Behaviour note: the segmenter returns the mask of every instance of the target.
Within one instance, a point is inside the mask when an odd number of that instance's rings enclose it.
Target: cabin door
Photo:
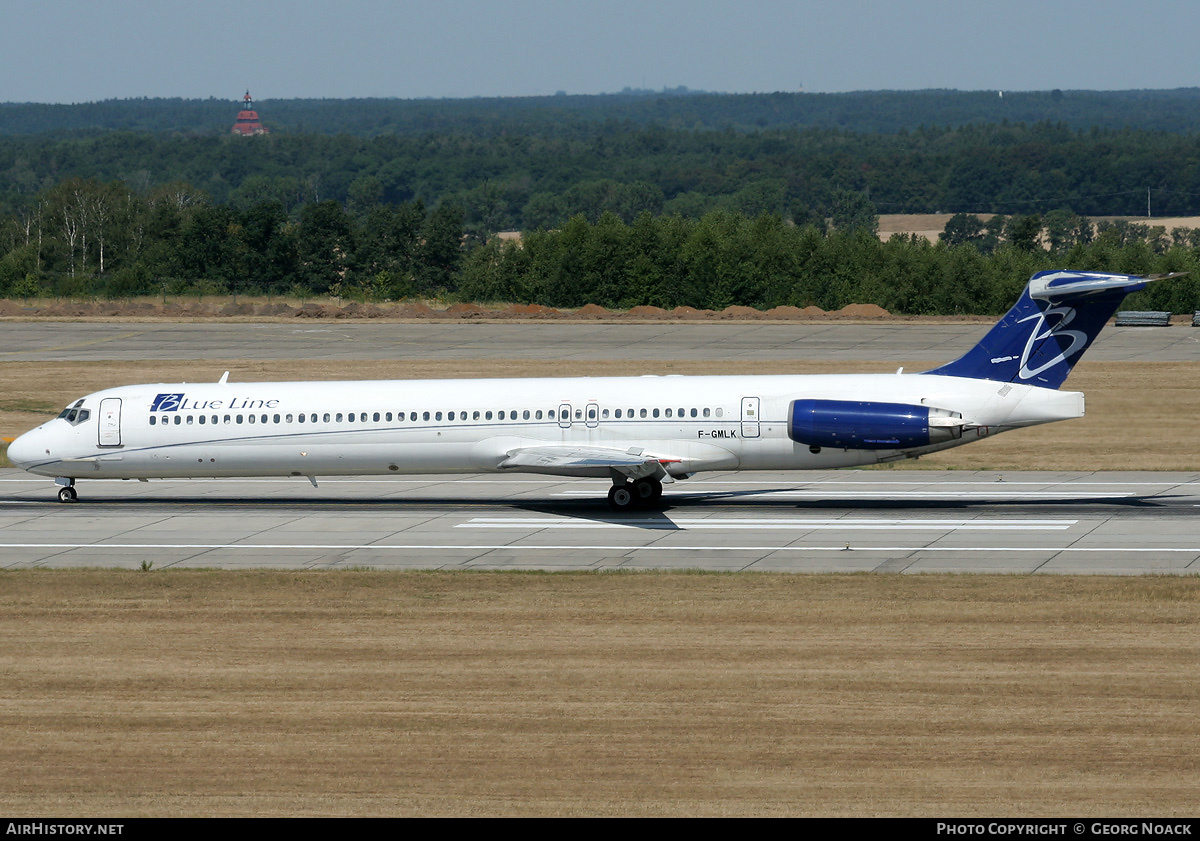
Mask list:
[[[760,408],[760,397],[743,397],[741,401],[741,438],[757,438],[760,434],[759,412]]]
[[[103,447],[118,447],[122,445],[120,428],[121,418],[121,408],[122,400],[118,398],[103,398],[100,403],[99,415],[98,446]]]

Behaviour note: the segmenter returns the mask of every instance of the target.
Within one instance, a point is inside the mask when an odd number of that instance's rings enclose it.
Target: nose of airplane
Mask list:
[[[39,440],[40,436],[40,427],[18,437],[9,444],[6,453],[8,460],[18,467],[26,468],[37,460],[39,456],[45,457],[44,448],[40,444]]]

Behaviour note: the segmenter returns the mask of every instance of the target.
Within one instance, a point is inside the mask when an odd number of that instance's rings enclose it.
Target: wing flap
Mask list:
[[[665,468],[666,464],[678,463],[679,459],[661,458],[645,454],[641,448],[631,448],[625,451],[598,447],[557,446],[536,446],[511,449],[497,467],[505,469],[561,475],[592,476],[606,476],[615,471],[632,479],[654,476],[665,482],[673,481]]]

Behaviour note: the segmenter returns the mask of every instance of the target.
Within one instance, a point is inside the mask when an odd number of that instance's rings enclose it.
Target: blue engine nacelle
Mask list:
[[[813,447],[827,447],[849,449],[900,449],[924,446],[931,444],[930,411],[929,406],[878,402],[802,399],[791,402],[788,436],[796,442]],[[943,435],[934,435],[939,440]]]

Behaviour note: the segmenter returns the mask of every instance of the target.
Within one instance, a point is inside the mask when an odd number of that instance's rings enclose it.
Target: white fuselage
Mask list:
[[[18,438],[8,449],[9,460],[34,473],[71,479],[260,476],[372,475],[498,471],[512,453],[528,448],[599,448],[617,453],[640,452],[661,460],[669,480],[707,470],[836,468],[915,456],[976,440],[1006,429],[1082,416],[1084,395],[1017,384],[944,376],[899,373],[889,375],[731,376],[257,383],[155,384],[121,387],[91,394],[75,405],[88,411],[88,419],[73,423],[61,416]],[[879,402],[927,406],[962,416],[955,437],[919,447],[879,449],[804,446],[788,436],[790,405],[797,399]],[[523,466],[516,469],[565,475],[609,476],[606,467]]]

